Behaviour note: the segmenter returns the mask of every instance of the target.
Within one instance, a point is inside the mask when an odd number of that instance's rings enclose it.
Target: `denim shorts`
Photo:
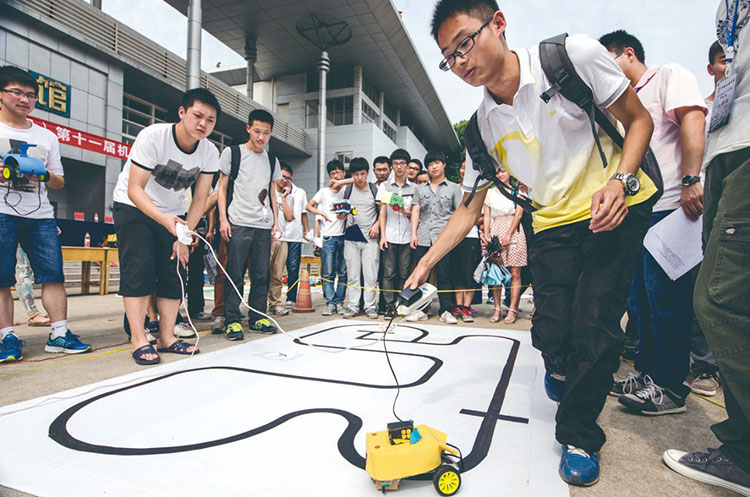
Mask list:
[[[0,213],[0,288],[7,288],[15,285],[16,250],[19,243],[27,255],[34,275],[34,282],[39,284],[52,283],[64,283],[63,264],[61,248],[55,219],[32,219]]]

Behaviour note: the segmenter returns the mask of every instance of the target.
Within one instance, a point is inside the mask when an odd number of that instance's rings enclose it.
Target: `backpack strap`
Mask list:
[[[596,104],[593,97],[593,90],[581,79],[569,57],[565,44],[568,33],[563,33],[540,42],[539,47],[540,60],[543,71],[551,83],[551,87],[539,95],[547,104],[557,92],[586,112],[589,117],[592,131],[604,168],[608,165],[606,157],[603,151],[595,125],[595,122],[621,150],[625,140],[616,127]],[[658,163],[653,152],[649,146],[641,165],[644,173],[648,175],[656,186],[660,197],[663,190],[663,181]]]
[[[350,183],[345,186],[344,195],[344,199],[348,200],[349,199],[350,199],[353,189],[353,185],[354,184]]]
[[[233,197],[234,182],[238,176],[241,158],[241,153],[239,145],[230,145],[230,172],[226,195],[226,208],[228,209]]]
[[[369,187],[374,199],[376,200],[376,203],[379,203],[379,201],[377,197],[378,187],[373,183],[368,183],[369,185]]]
[[[477,190],[480,179],[485,179],[492,182],[505,197],[518,204],[525,210],[533,213],[536,209],[529,201],[516,195],[516,192],[507,185],[499,180],[496,176],[497,172],[494,161],[488,152],[487,152],[478,127],[476,111],[470,119],[465,128],[464,135],[464,140],[467,151],[472,160],[472,167],[479,172],[470,194],[463,204],[468,207],[472,200]]]
[[[269,162],[270,167],[269,192],[269,196],[270,198],[270,193],[273,189],[273,178],[275,171],[277,157],[269,151],[267,151]]]

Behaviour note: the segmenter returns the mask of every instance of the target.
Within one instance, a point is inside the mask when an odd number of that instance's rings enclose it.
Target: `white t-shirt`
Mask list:
[[[734,44],[735,52],[734,60],[731,71],[737,74],[738,78],[735,91],[735,99],[728,124],[708,134],[708,141],[704,161],[706,166],[715,156],[750,147],[750,92],[750,41],[747,40],[749,31],[747,26],[750,22],[750,3],[744,0],[739,3],[739,11],[737,19]],[[726,23],[728,16],[725,2],[719,0],[716,17],[716,31],[717,39],[726,53],[727,47],[727,36]],[[735,1],[729,1],[729,8],[732,15],[728,20],[730,24],[730,30],[733,19]]]
[[[411,239],[411,228],[410,219],[400,210],[396,211],[389,205],[386,210],[386,224],[385,235],[387,243],[402,244],[408,244]],[[378,193],[378,198],[382,203],[382,197],[385,192],[390,192],[395,193],[403,197],[403,208],[410,211],[412,202],[416,189],[416,185],[407,180],[400,186],[395,182],[393,172],[388,180],[384,182],[379,186]]]
[[[337,192],[333,192],[330,188],[326,187],[318,191],[312,199],[317,205],[318,210],[322,211],[330,218],[330,222],[322,218],[322,225],[320,233],[322,237],[335,236],[343,235],[345,230],[345,220],[338,219],[336,215],[331,211],[332,204],[344,198],[344,187]]]
[[[239,149],[241,155],[238,174],[234,182],[232,200],[227,209],[227,216],[231,224],[246,227],[262,229],[271,229],[273,225],[273,214],[269,189],[270,182],[282,179],[280,165],[277,158],[273,169],[273,178],[271,178],[271,168],[267,151],[263,150],[259,153],[252,152],[247,146],[241,145]],[[223,150],[219,162],[219,170],[228,177],[231,172],[231,146]]]
[[[495,187],[491,187],[488,191],[485,200],[485,206],[491,208],[491,217],[511,215],[515,214],[516,206],[514,202],[507,198]]]
[[[282,232],[281,241],[292,242],[301,242],[303,235],[302,215],[306,215],[304,210],[308,201],[306,191],[292,184],[292,190],[286,200],[288,205],[291,201],[294,219],[288,223],[283,213],[282,196],[275,188],[278,211],[279,227]]]
[[[60,176],[64,175],[59,148],[59,143],[55,134],[29,121],[32,127],[25,129],[17,129],[0,122],[0,153],[5,154],[11,153],[16,154],[21,153],[20,144],[32,144],[37,146],[27,148],[28,157],[36,157],[44,163],[47,170]],[[33,182],[19,176],[15,181],[0,183],[0,213],[32,219],[50,219],[54,217],[54,210],[48,199],[46,184],[42,182]]]
[[[201,139],[191,151],[183,151],[177,143],[175,132],[175,123],[157,123],[144,128],[137,136],[125,165],[118,178],[113,195],[113,201],[136,207],[127,194],[130,170],[133,166],[148,170],[151,174],[145,188],[145,193],[162,213],[174,215],[184,215],[186,211],[184,203],[185,191],[197,180],[199,173],[212,174],[216,172],[219,155],[216,146],[206,139]]]
[[[538,45],[527,49],[514,50],[520,62],[520,83],[512,105],[498,104],[487,90],[477,112],[477,121],[483,141],[497,168],[502,168],[529,187],[529,193],[538,209],[534,214],[534,228],[538,231],[591,218],[590,208],[592,195],[604,186],[616,171],[622,153],[603,131],[599,131],[601,144],[608,161],[608,168],[603,168],[587,114],[574,103],[557,94],[546,104],[539,96],[551,86],[541,67]],[[578,74],[592,90],[595,102],[601,107],[607,108],[625,92],[630,83],[611,56],[599,42],[584,35],[572,35],[567,38],[566,47],[570,58]],[[639,170],[638,177],[642,185],[638,195],[626,198],[627,206],[643,202],[656,192],[654,185],[643,172]],[[463,189],[470,192],[478,175],[467,152]],[[479,180],[479,188],[487,185],[489,181]]]
[[[681,179],[684,174],[681,167],[680,126],[674,110],[683,107],[701,107],[705,114],[707,110],[704,99],[701,95],[694,75],[679,64],[670,63],[660,67],[649,68],[635,87],[641,101],[650,114],[654,123],[654,129],[650,144],[659,164],[664,184],[664,193],[653,208],[654,212],[677,209],[680,205],[680,199],[682,186]]]

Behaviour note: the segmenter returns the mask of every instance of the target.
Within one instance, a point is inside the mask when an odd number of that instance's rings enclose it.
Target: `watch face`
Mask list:
[[[640,187],[640,183],[638,179],[635,175],[629,175],[626,180],[626,186],[629,192],[634,195],[639,191]]]

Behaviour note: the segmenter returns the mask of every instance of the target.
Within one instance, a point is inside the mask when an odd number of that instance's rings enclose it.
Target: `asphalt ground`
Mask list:
[[[720,445],[708,427],[724,418],[723,397],[720,393],[709,401],[695,395],[689,396],[686,413],[656,417],[639,416],[626,412],[614,397],[609,397],[599,420],[609,438],[601,452],[601,474],[599,484],[586,488],[571,487],[572,497],[617,496],[732,496],[731,492],[685,478],[668,469],[661,461],[662,451],[671,448],[692,451]],[[90,353],[72,356],[49,354],[43,351],[49,328],[29,328],[25,323],[17,326],[17,335],[27,342],[22,362],[0,365],[0,405],[4,406],[112,378],[143,369],[131,359],[129,343],[122,327],[123,311],[121,298],[114,294],[105,295],[69,296],[69,328],[94,347]],[[461,323],[453,326],[484,328],[498,327],[524,333],[529,333],[531,301],[523,300],[519,320],[513,325],[488,323],[493,306],[486,304],[478,305],[474,323]],[[324,302],[320,293],[313,292],[313,303],[317,312],[306,314],[292,314],[278,319],[286,330],[294,330],[311,324],[341,318],[320,316]],[[201,334],[200,349],[204,353],[236,345],[222,337],[205,332]],[[0,497],[26,497],[31,495],[0,486]],[[15,321],[25,321],[25,310],[20,302],[15,302]],[[621,377],[632,371],[632,365],[623,361],[617,376]],[[185,359],[166,354],[161,356],[164,363]],[[262,335],[246,333],[245,340],[264,339]],[[197,329],[207,329],[211,322],[201,321]],[[441,325],[436,316],[425,323]],[[207,312],[211,310],[212,302],[207,300]],[[548,478],[559,478],[555,473]]]

